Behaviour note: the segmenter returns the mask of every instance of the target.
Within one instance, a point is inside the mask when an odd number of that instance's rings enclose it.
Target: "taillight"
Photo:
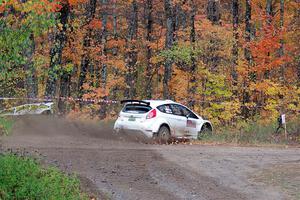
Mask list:
[[[157,115],[156,110],[157,109],[153,109],[149,112],[151,113],[148,113],[147,117],[146,115],[146,119],[151,119],[155,117],[156,117],[156,113]]]

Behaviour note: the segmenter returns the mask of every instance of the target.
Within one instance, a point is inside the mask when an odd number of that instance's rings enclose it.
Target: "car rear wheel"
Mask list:
[[[169,141],[171,137],[169,128],[166,126],[161,126],[157,134],[156,134],[154,138],[156,142],[160,143],[161,144],[165,144]]]
[[[210,125],[206,123],[206,124],[203,125],[200,132],[199,132],[197,137],[199,140],[203,138],[204,137],[212,135],[212,129],[211,125]]]
[[[51,113],[51,111],[49,110],[45,110],[47,111],[43,111],[42,114],[45,115],[50,115]]]

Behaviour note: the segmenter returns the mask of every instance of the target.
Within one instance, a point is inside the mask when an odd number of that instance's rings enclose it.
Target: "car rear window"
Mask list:
[[[122,111],[126,113],[134,113],[141,114],[149,112],[152,108],[150,106],[137,104],[129,104],[125,106]]]

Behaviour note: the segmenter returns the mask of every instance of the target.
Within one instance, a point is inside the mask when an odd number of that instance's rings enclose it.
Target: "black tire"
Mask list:
[[[49,110],[47,110],[41,113],[44,115],[51,115],[51,111]]]
[[[162,144],[167,144],[171,137],[170,130],[167,126],[163,125],[164,126],[161,126],[158,132],[155,136],[154,138],[157,143]]]
[[[210,124],[207,123],[203,125],[200,132],[198,134],[197,139],[200,140],[204,137],[209,136],[213,135],[212,134],[212,128]]]

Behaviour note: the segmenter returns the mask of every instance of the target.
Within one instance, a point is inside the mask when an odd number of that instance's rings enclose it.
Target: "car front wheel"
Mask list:
[[[199,132],[197,137],[199,140],[203,138],[204,137],[206,137],[212,135],[212,127],[208,124],[204,124],[202,127],[200,132]]]

